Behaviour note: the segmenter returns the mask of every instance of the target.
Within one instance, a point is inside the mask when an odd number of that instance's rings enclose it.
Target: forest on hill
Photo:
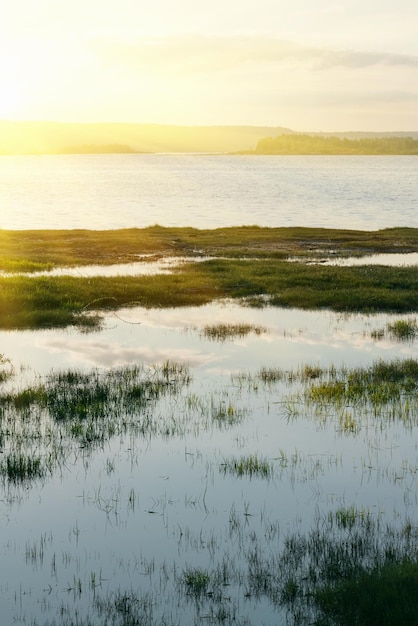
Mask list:
[[[368,137],[352,139],[344,137],[315,135],[294,133],[295,134],[284,134],[274,137],[267,137],[259,140],[253,153],[264,155],[418,155],[418,139],[402,136]]]

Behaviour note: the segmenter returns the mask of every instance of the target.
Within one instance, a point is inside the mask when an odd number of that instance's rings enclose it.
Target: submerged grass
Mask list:
[[[408,319],[399,319],[392,322],[388,322],[385,327],[376,329],[371,332],[371,336],[373,339],[380,340],[387,336],[392,339],[402,342],[403,341],[413,341],[418,335],[418,324],[416,318],[412,318]]]
[[[216,324],[203,326],[202,335],[206,338],[216,341],[226,341],[229,339],[242,338],[252,333],[259,335],[266,332],[266,328],[259,325],[244,323],[220,323]]]
[[[47,472],[47,468],[45,464],[44,459],[40,456],[29,455],[19,451],[13,451],[5,456],[7,457],[0,461],[0,476],[8,482],[15,484],[21,484],[31,482],[37,479],[43,478]]]
[[[86,372],[71,370],[52,372],[32,386],[0,393],[0,450],[3,454],[0,463],[0,474],[8,484],[28,483],[51,474],[55,467],[65,464],[69,454],[76,449],[83,449],[84,454],[89,454],[116,435],[127,433],[147,437],[158,434],[165,436],[182,432],[186,427],[183,421],[173,420],[170,414],[164,421],[154,410],[157,401],[167,395],[173,396],[191,381],[188,367],[168,361],[161,365],[148,368],[137,365],[105,370],[93,370]]]
[[[368,512],[351,507],[347,510],[340,509],[317,521],[317,525],[310,532],[289,534],[285,539],[283,548],[276,553],[269,551],[265,553],[256,547],[248,552],[248,589],[258,597],[265,597],[275,605],[287,608],[288,615],[287,624],[326,626],[394,626],[400,624],[418,624],[418,597],[416,593],[418,534],[417,529],[408,520],[400,527],[386,526]]]
[[[220,472],[224,474],[230,474],[239,478],[246,476],[250,478],[272,478],[274,470],[272,462],[264,458],[259,458],[257,454],[253,454],[237,458],[233,457],[229,459],[225,459],[220,466]]]
[[[13,377],[14,373],[14,370],[12,364],[8,358],[1,354],[0,355],[0,384],[7,381],[8,380]]]
[[[418,626],[418,562],[407,560],[399,563],[387,563],[370,571],[366,571],[342,581],[336,585],[323,588],[315,593],[315,600],[322,614],[316,621],[317,625],[340,626],[398,626],[403,623],[412,626]]]

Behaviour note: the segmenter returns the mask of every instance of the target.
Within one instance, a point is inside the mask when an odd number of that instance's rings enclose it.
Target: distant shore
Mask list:
[[[418,131],[369,132],[301,133],[285,127],[259,126],[185,126],[150,124],[102,123],[70,123],[35,121],[0,121],[0,155],[71,154],[140,154],[144,153],[231,154],[382,154],[416,154],[418,150]]]

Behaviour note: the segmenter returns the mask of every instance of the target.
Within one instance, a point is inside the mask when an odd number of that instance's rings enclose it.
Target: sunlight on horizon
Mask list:
[[[255,7],[252,2],[224,4],[217,0],[209,7],[197,7],[189,0],[181,0],[175,7],[166,0],[158,0],[153,6],[141,7],[131,0],[121,0],[103,5],[94,0],[86,4],[78,0],[65,6],[41,0],[35,4],[27,0],[3,2],[0,28],[1,76],[0,120],[37,120],[69,122],[125,122],[191,125],[257,125],[282,126],[301,131],[388,130],[418,130],[418,6],[411,0],[404,0],[401,10],[395,0],[387,0],[384,4],[371,0],[367,7],[336,6],[327,0],[320,0],[313,10],[308,0],[298,0],[291,6],[283,7],[270,0],[263,0]]]

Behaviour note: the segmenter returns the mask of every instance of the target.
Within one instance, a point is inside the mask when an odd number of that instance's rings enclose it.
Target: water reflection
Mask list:
[[[184,263],[199,262],[209,260],[211,257],[172,257],[166,256],[154,261],[145,258],[141,261],[136,262],[105,265],[90,265],[71,267],[60,267],[49,270],[31,272],[30,274],[17,272],[12,274],[0,270],[0,276],[22,275],[34,277],[46,276],[50,277],[61,276],[71,276],[87,278],[97,276],[109,277],[116,276],[138,276],[162,274],[170,274],[174,271],[176,267]]]
[[[37,453],[45,446],[57,469],[38,483],[17,486],[0,480],[0,524],[4,538],[0,547],[6,580],[0,581],[0,603],[4,623],[70,624],[73,614],[93,618],[96,598],[111,599],[117,591],[149,593],[155,617],[149,624],[174,623],[193,625],[214,606],[209,596],[201,596],[199,606],[179,594],[179,579],[187,568],[215,569],[219,564],[225,575],[221,608],[239,616],[236,621],[217,620],[212,623],[245,623],[275,626],[289,623],[283,611],[261,595],[248,596],[246,579],[252,555],[278,554],[287,533],[310,531],[315,518],[329,519],[329,511],[353,505],[384,521],[416,511],[416,446],[410,430],[392,420],[381,422],[378,415],[367,419],[359,432],[346,432],[332,416],[325,421],[309,414],[292,386],[284,382],[269,386],[228,376],[233,372],[255,374],[261,366],[292,369],[307,363],[342,366],[364,365],[381,358],[417,357],[416,342],[400,343],[387,337],[377,342],[371,333],[396,318],[390,315],[341,315],[330,312],[272,308],[250,309],[225,301],[200,307],[156,310],[130,307],[106,316],[103,329],[87,335],[78,330],[0,331],[1,353],[12,360],[17,376],[9,384],[21,391],[39,375],[70,367],[88,370],[140,363],[156,364],[169,359],[190,365],[193,382],[175,394],[167,393],[157,402],[146,402],[130,424],[134,428],[158,423],[158,437],[145,429],[143,436],[121,422],[118,434],[99,442],[94,452],[76,438],[86,419],[72,423],[70,444],[61,456],[49,448],[51,439],[63,446],[59,429],[67,421],[52,425],[41,440],[37,411],[33,411],[35,426],[28,443],[23,436],[31,415],[23,411],[20,421],[7,418],[6,409],[1,413],[0,465],[9,453],[16,433],[18,446]],[[220,471],[225,459],[246,457],[257,454],[274,465],[274,475],[269,480],[238,478]],[[267,330],[216,342],[201,333],[205,324],[254,324]],[[295,393],[298,413],[293,414],[289,394]],[[91,423],[103,424],[100,413]]]
[[[349,366],[367,363],[378,358],[391,358],[397,355],[407,357],[417,354],[414,342],[401,344],[387,337],[377,342],[371,334],[393,320],[403,317],[389,314],[366,315],[356,314],[339,314],[328,311],[307,311],[267,307],[263,309],[244,308],[228,300],[203,306],[172,309],[147,309],[140,307],[125,308],[105,316],[102,331],[82,335],[78,329],[27,331],[0,331],[1,351],[18,368],[29,363],[34,370],[41,373],[50,369],[52,363],[55,368],[70,366],[83,368],[92,366],[109,367],[138,361],[153,364],[168,359],[186,363],[208,374],[228,373],[242,369],[256,370],[262,366],[276,365],[288,369],[307,362],[325,365],[343,362]],[[205,338],[201,331],[205,325],[225,324],[251,324],[265,328],[266,332],[259,334],[249,332],[245,337],[232,337],[226,341],[218,342]]]
[[[375,265],[381,265],[393,267],[414,266],[418,266],[418,255],[417,251],[412,253],[399,253],[377,254],[368,255],[360,257],[334,258],[329,258],[318,261],[312,261],[312,263],[319,263],[323,265],[340,266],[352,266]]]

